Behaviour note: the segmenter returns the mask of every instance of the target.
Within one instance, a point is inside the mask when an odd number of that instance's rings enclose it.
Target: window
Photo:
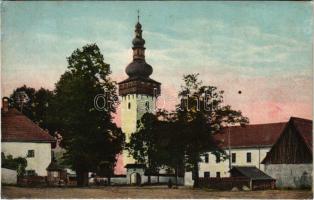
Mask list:
[[[232,163],[235,163],[236,161],[236,153],[232,153]]]
[[[251,163],[251,152],[247,152],[246,157],[248,163]]]
[[[149,111],[149,103],[148,100],[145,104],[146,111]]]
[[[128,105],[128,109],[131,109],[131,103],[129,101]]]
[[[219,178],[220,178],[220,172],[216,172],[216,177]]]
[[[216,163],[220,163],[220,156],[218,155],[216,155]]]
[[[204,172],[204,178],[209,178],[210,176],[210,172]]]
[[[208,154],[205,154],[204,160],[206,164],[207,163],[209,162],[209,158]]]
[[[34,157],[34,150],[28,150],[27,157]]]

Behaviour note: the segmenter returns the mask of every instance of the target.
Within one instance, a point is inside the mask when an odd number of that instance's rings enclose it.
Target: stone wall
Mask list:
[[[17,172],[14,170],[3,168],[1,168],[1,183],[4,184],[17,184]]]
[[[193,175],[192,177],[192,172],[185,172],[184,177],[184,185],[187,186],[193,186],[194,184]]]
[[[272,177],[276,179],[276,187],[279,188],[310,188],[312,185],[312,179],[313,165],[311,164],[269,164],[265,165],[265,173]]]

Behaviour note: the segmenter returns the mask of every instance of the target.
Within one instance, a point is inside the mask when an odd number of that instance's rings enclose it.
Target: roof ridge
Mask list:
[[[277,122],[258,124],[246,124],[243,126],[244,125],[240,125],[230,126],[230,128],[244,128],[250,126],[260,126],[267,125],[282,124],[286,124],[290,121],[287,121],[283,122]],[[224,127],[222,128],[228,128],[228,126]]]
[[[308,119],[297,117],[292,116],[291,115],[290,120],[300,120],[310,122],[312,122],[314,120]]]

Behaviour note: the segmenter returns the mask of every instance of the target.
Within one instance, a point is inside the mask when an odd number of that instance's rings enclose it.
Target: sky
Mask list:
[[[58,2],[2,2],[1,31],[2,46],[1,89],[2,96],[9,96],[15,88],[24,84],[38,89],[42,87],[53,90],[55,84],[67,68],[67,58],[76,49],[90,43],[96,43],[100,48],[106,62],[110,64],[112,72],[111,78],[118,82],[126,79],[125,68],[132,59],[131,41],[134,36],[134,26],[137,21],[137,9],[140,9],[140,21],[143,27],[143,36],[146,41],[146,60],[154,69],[151,78],[162,83],[162,95],[159,99],[159,106],[171,110],[177,102],[177,96],[184,74],[199,73],[204,84],[216,86],[225,91],[224,104],[230,104],[235,110],[240,110],[250,119],[250,123],[266,123],[287,121],[292,116],[312,119],[313,102],[312,69],[312,27],[312,2],[253,2],[249,1],[239,2],[158,2],[84,2],[60,1]],[[120,124],[118,113],[115,120]]]

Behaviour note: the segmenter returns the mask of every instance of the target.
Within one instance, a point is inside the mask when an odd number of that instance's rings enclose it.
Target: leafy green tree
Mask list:
[[[9,169],[16,170],[18,175],[19,176],[23,176],[25,173],[25,169],[27,166],[27,162],[26,158],[19,157],[15,158],[14,159],[12,155],[5,156],[3,152],[2,151],[1,158],[1,167]]]
[[[184,157],[185,147],[184,140],[182,140],[183,135],[184,136],[182,131],[178,131],[182,127],[181,122],[176,119],[176,113],[170,112],[163,110],[159,110],[156,114],[159,121],[157,128],[156,128],[158,133],[158,137],[156,145],[157,153],[157,161],[158,165],[164,168],[172,169],[175,173],[176,177],[176,186],[178,182],[177,179],[178,176],[183,176],[184,172]]]
[[[96,172],[99,164],[104,161],[114,164],[116,163],[116,155],[121,152],[124,142],[124,135],[120,129],[112,122],[112,114],[116,112],[116,104],[112,102],[117,99],[116,88],[116,84],[108,77],[111,73],[109,64],[106,64],[100,50],[96,44],[90,44],[74,51],[68,59],[68,69],[61,77],[57,83],[54,92],[54,96],[49,107],[49,123],[54,125],[54,127],[58,127],[58,131],[62,136],[61,146],[65,148],[66,152],[63,157],[65,165],[69,165],[77,173],[77,182],[79,186],[84,186],[88,185],[88,172]],[[106,108],[102,111],[97,110],[94,105],[94,100],[97,95],[104,94],[106,90],[106,101],[104,101]]]
[[[38,124],[41,128],[49,130],[52,135],[54,128],[47,123],[47,113],[50,100],[52,99],[53,93],[52,91],[42,88],[38,89],[40,90],[35,90],[34,88],[28,87],[24,84],[22,87],[16,88],[10,96],[11,103],[10,101],[11,106],[17,109],[33,121]]]
[[[18,88],[16,88],[10,96],[10,106],[11,106],[19,110],[20,111],[29,118],[34,121],[35,121],[35,119],[34,114],[35,116],[34,106],[35,94],[36,90],[34,88],[28,87],[25,85],[22,86]]]
[[[181,104],[177,105],[177,114],[178,120],[181,124],[181,128],[183,136],[183,142],[185,145],[185,161],[187,168],[192,170],[194,177],[194,186],[198,186],[198,182],[199,174],[198,175],[199,168],[198,164],[201,160],[201,156],[206,152],[210,151],[219,156],[224,154],[224,151],[218,148],[216,141],[214,141],[212,136],[223,128],[223,127],[237,124],[248,123],[249,121],[247,117],[242,116],[241,111],[236,111],[231,109],[231,106],[227,105],[223,105],[223,91],[217,89],[217,87],[203,85],[201,81],[198,81],[198,74],[191,74],[183,76],[184,83],[181,87],[181,91],[179,93],[179,97],[181,100]]]
[[[158,139],[158,129],[157,125],[158,121],[157,117],[153,114],[149,113],[145,113],[142,117],[137,123],[137,127],[138,131],[132,134],[130,138],[130,142],[126,144],[126,148],[135,160],[140,163],[146,164],[147,168],[146,171],[148,174],[148,183],[150,183],[150,174],[158,172],[158,159],[156,146]]]
[[[183,142],[179,142],[182,134],[178,129],[179,122],[173,118],[173,113],[169,113],[164,110],[162,111],[158,111],[155,115],[151,113],[145,113],[142,117],[138,122],[138,131],[132,134],[129,143],[125,145],[130,154],[137,162],[146,164],[147,167],[146,172],[149,174],[153,174],[158,173],[160,168],[172,168],[177,176],[180,169],[181,175],[183,174],[184,146]],[[150,175],[148,175],[148,182],[150,182]]]
[[[176,175],[183,173],[185,167],[193,172],[195,186],[198,186],[198,174],[199,168],[198,164],[201,160],[201,156],[210,151],[219,156],[226,158],[225,152],[219,148],[217,141],[213,140],[213,135],[220,131],[223,127],[237,124],[248,123],[248,118],[244,117],[240,111],[232,110],[230,105],[223,105],[223,92],[212,86],[204,86],[198,79],[198,74],[184,75],[184,83],[179,94],[181,101],[175,112],[159,111],[155,115],[147,113],[143,115],[142,119],[138,122],[138,132],[132,134],[130,141],[126,146],[130,153],[137,161],[147,164],[150,168],[158,170],[161,167],[170,167],[175,170]]]

